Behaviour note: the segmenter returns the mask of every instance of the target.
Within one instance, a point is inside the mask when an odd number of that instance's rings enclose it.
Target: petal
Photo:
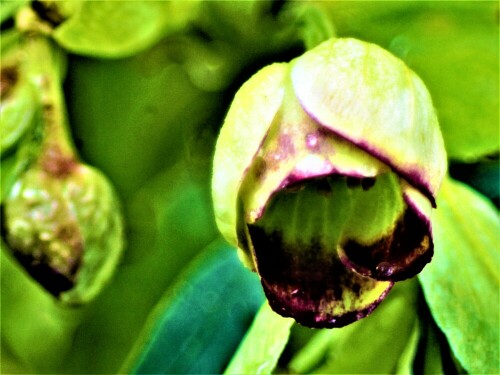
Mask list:
[[[392,286],[392,282],[378,281],[361,275],[345,267],[339,259],[337,248],[343,226],[352,209],[351,192],[345,185],[345,178],[337,177],[337,181],[313,180],[298,193],[291,193],[285,190],[274,196],[263,217],[253,225],[247,225],[246,230],[248,242],[255,259],[263,287],[272,308],[278,313],[287,317],[292,317],[302,324],[311,327],[340,327],[367,316],[381,302]],[[324,184],[329,184],[330,190],[324,189]]]
[[[280,315],[293,318],[302,325],[314,328],[325,328],[342,327],[366,316],[373,311],[390,290],[393,284],[364,277],[344,267],[337,256],[317,243],[297,244],[293,245],[283,241],[283,235],[279,232],[268,233],[262,228],[255,226],[250,226],[249,231],[258,264],[258,269],[264,290],[270,305]],[[306,252],[302,258],[296,254]]]
[[[394,225],[393,231],[372,243],[368,244],[351,239],[347,239],[345,243],[339,248],[339,256],[344,264],[362,275],[371,277],[380,280],[400,281],[414,276],[419,273],[432,258],[433,252],[432,232],[428,213],[431,209],[430,204],[418,191],[408,185],[403,184],[406,207],[404,212]]]
[[[238,245],[236,229],[237,225],[238,197],[238,192],[246,171],[258,151],[281,104],[283,96],[283,88],[282,81],[288,69],[285,64],[273,64],[261,70],[242,86],[236,95],[227,115],[217,142],[214,158],[212,188],[215,215],[218,228],[227,240],[234,245]]]
[[[292,67],[291,73],[294,90],[305,111],[322,125],[386,163],[426,195],[433,202],[446,170],[446,155],[442,137],[429,93],[420,79],[399,60],[378,46],[353,39],[334,39],[327,41],[296,59]]]

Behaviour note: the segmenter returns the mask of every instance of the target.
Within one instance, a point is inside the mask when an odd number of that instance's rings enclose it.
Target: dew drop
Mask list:
[[[319,142],[318,137],[315,133],[310,133],[306,135],[306,143],[307,147],[313,149],[317,147]]]
[[[378,274],[388,277],[392,275],[395,271],[395,267],[390,264],[391,263],[385,262],[381,262],[376,266],[376,270],[380,273]]]

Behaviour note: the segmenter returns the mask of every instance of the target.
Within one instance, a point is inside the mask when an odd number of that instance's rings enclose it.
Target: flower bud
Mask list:
[[[66,57],[60,48],[42,35],[24,35],[23,40],[23,49],[25,53],[25,73],[36,93],[36,111],[33,127],[16,154],[17,162],[15,180],[3,203],[2,233],[9,248],[33,277],[48,291],[64,302],[70,304],[83,304],[94,298],[113,274],[123,249],[123,224],[118,199],[109,181],[97,170],[80,162],[75,152],[67,122],[62,84],[66,63]]]
[[[218,140],[214,159],[213,196],[217,224],[224,237],[238,248],[245,263],[258,272],[271,307],[281,315],[295,318],[299,323],[313,327],[340,327],[368,315],[388,293],[394,282],[415,276],[430,261],[433,251],[430,215],[439,186],[446,170],[446,156],[443,141],[430,96],[421,80],[399,60],[378,46],[352,39],[330,39],[287,64],[274,64],[261,70],[242,86],[234,98]]]
[[[81,304],[95,297],[104,283],[110,276],[119,259],[123,243],[123,225],[117,198],[107,179],[98,171],[61,154],[56,148],[45,154],[38,165],[27,170],[14,185],[4,204],[4,210],[6,241],[9,247],[31,275],[47,290],[68,304]]]

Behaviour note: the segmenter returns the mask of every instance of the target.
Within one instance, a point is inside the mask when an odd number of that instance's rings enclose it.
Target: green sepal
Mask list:
[[[261,70],[242,86],[235,96],[228,113],[218,139],[214,156],[212,188],[215,216],[219,230],[232,245],[238,246],[237,231],[238,219],[239,190],[244,177],[245,170],[249,168],[260,145],[265,138],[270,126],[280,107],[285,92],[282,83],[288,67],[284,64],[273,64]],[[259,95],[254,94],[259,91]]]
[[[446,154],[435,111],[429,94],[420,78],[401,61],[377,45],[347,38],[345,39],[330,39],[296,59],[292,64],[291,75],[296,96],[306,112],[323,126],[358,146],[389,165],[432,200],[436,194],[446,170]]]

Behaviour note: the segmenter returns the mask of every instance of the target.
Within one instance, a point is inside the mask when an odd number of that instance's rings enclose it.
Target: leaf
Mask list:
[[[16,169],[16,155],[12,155],[2,160],[1,159],[0,169],[1,173],[0,174],[0,203],[4,201],[14,183],[17,176]]]
[[[23,6],[24,4],[28,2],[28,0],[1,0],[0,3],[0,22],[2,23],[15,15],[15,13],[19,7]],[[4,31],[3,29],[2,32]]]
[[[119,2],[113,1],[87,1],[82,3],[68,19],[55,29],[53,36],[60,45],[71,52],[88,56],[113,58],[130,56],[152,46],[167,34],[181,29],[196,13],[197,1],[150,1],[146,2],[136,1]]]
[[[333,374],[356,373],[389,373],[394,371],[406,344],[410,340],[417,317],[417,285],[415,279],[397,283],[386,299],[370,316],[348,326],[339,329],[325,330],[318,332],[303,349],[294,355],[290,362],[289,367],[292,373],[320,373]]]
[[[395,374],[413,374],[413,363],[415,356],[417,352],[419,341],[419,325],[417,320],[411,334],[397,363]]]
[[[290,330],[294,320],[289,318],[284,318],[273,312],[266,301],[260,309],[250,329],[247,333],[238,350],[223,374],[269,374],[274,369],[283,350],[289,338]]]
[[[149,317],[127,366],[120,373],[130,373],[130,367],[135,374],[169,373],[220,373],[238,344],[263,299],[263,294],[257,277],[242,266],[237,257],[236,250],[221,240],[217,240],[205,249],[193,262],[177,281],[167,291]]]
[[[1,290],[1,297],[2,349],[6,346],[8,357],[12,357],[11,365],[17,362],[16,367],[32,370],[37,373],[46,372],[53,372],[55,367],[63,361],[71,345],[74,332],[81,319],[83,310],[66,308],[58,304],[54,298],[40,287],[24,270],[10,254],[9,250],[2,240],[1,245],[1,276],[0,280]],[[2,366],[4,353],[2,350]]]
[[[93,60],[72,56],[70,61],[67,82],[70,82],[67,93],[69,112],[74,133],[82,156],[86,161],[102,170],[113,182],[121,196],[126,200],[147,180],[176,162],[184,151],[184,143],[186,135],[199,134],[201,126],[206,127],[210,120],[223,104],[220,95],[204,93],[193,86],[183,68],[168,58],[168,45],[160,43],[150,50],[131,58],[116,60]]]
[[[467,186],[448,178],[443,185],[438,201],[438,208],[433,219],[435,238],[435,253],[433,261],[419,276],[426,298],[435,321],[448,338],[451,348],[466,370],[472,373],[499,373],[499,306],[500,232],[500,225],[497,212],[490,202]]]

